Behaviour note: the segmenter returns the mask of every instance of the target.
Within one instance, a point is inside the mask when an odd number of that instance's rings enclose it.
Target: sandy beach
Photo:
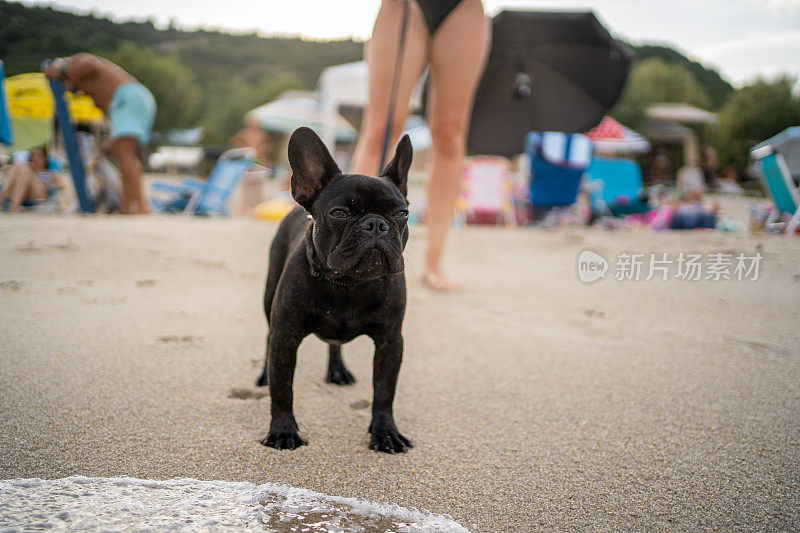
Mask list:
[[[294,388],[296,417],[309,446],[283,453],[258,444],[268,427],[268,391],[253,386],[263,361],[266,325],[261,309],[268,246],[278,224],[248,218],[136,217],[21,214],[0,218],[0,478],[59,478],[73,475],[284,483],[338,496],[363,498],[447,514],[471,531],[634,530],[800,530],[800,239],[785,236],[637,230],[458,228],[451,239],[448,264],[464,288],[452,294],[431,293],[420,281],[426,230],[415,225],[406,253],[409,301],[404,327],[405,353],[394,410],[399,429],[416,444],[409,454],[390,456],[367,450],[373,343],[363,337],[344,347],[344,358],[359,382],[348,388],[323,383],[327,355],[323,342],[309,337],[300,348]],[[615,280],[613,263],[605,279],[588,285],[577,278],[577,256],[587,248],[612,261],[622,252],[678,256],[682,253],[763,255],[758,280]],[[726,204],[737,214],[745,212],[746,202]]]

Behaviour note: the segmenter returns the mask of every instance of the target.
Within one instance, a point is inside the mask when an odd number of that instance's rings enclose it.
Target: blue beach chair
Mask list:
[[[256,156],[256,151],[251,148],[238,148],[226,151],[219,158],[207,181],[192,179],[183,180],[179,185],[163,182],[154,182],[152,186],[154,190],[166,194],[165,198],[151,198],[152,203],[156,211],[199,215],[228,214],[227,203],[232,192],[244,173],[253,166]]]
[[[755,149],[751,152],[751,156],[755,161],[758,170],[765,187],[772,198],[776,208],[767,223],[775,222],[781,213],[786,213],[791,217],[786,228],[787,235],[793,235],[800,222],[800,192],[794,183],[788,166],[782,154],[778,152],[769,144]]]
[[[646,201],[641,200],[643,185],[640,167],[635,161],[627,159],[616,159],[596,157],[592,161],[588,168],[586,186],[589,196],[592,211],[595,216],[621,216],[649,211],[653,207]]]
[[[592,145],[590,140],[582,134],[568,134],[560,132],[531,132],[526,135],[525,149],[530,159],[530,174],[529,199],[533,210],[569,206],[575,203],[582,177],[591,160],[592,152]]]

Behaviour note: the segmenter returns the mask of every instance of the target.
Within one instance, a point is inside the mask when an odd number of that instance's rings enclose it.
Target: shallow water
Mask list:
[[[267,532],[451,532],[464,532],[468,531],[448,516],[436,515],[427,512],[352,498],[335,497],[289,486],[180,479],[157,481],[124,477],[114,478],[89,478],[77,476],[57,480],[19,479],[0,481],[0,532],[19,531],[120,531],[124,530],[173,531],[211,530],[216,531],[249,529]]]

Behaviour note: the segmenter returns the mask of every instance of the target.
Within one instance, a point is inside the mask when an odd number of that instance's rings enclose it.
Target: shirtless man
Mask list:
[[[90,96],[98,107],[103,110],[110,122],[111,150],[115,157],[122,176],[123,186],[123,196],[121,210],[122,214],[149,214],[149,206],[144,193],[142,178],[142,166],[137,154],[138,147],[148,142],[156,112],[156,104],[151,92],[132,76],[113,63],[91,54],[80,53],[66,58],[59,58],[49,63],[44,69],[45,76],[64,81],[66,90],[81,91]]]

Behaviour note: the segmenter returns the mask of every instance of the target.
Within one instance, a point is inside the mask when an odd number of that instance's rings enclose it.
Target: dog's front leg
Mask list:
[[[374,391],[372,413],[372,420],[369,428],[370,438],[370,448],[374,450],[388,453],[405,452],[409,448],[413,447],[411,442],[398,431],[394,421],[392,408],[397,379],[402,359],[403,345],[402,337],[399,332],[388,337],[374,337],[375,351],[373,367],[373,387]]]
[[[293,414],[293,379],[296,363],[296,354],[300,341],[295,339],[288,335],[272,333],[280,330],[277,326],[270,329],[268,340],[268,361],[269,383],[271,402],[271,420],[269,432],[261,444],[278,449],[294,449],[308,443],[297,434],[298,427]]]

